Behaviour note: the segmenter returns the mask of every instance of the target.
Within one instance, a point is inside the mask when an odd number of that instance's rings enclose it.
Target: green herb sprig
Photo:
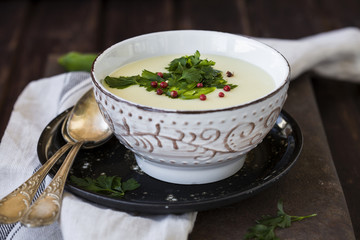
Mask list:
[[[97,55],[96,54],[86,53],[73,52],[69,52],[69,53],[63,55],[58,58],[58,63],[67,71],[83,71],[90,72],[91,70],[92,65]]]
[[[316,216],[318,214],[313,214],[305,216],[290,216],[284,212],[283,205],[282,201],[279,201],[277,205],[278,209],[277,216],[274,217],[270,216],[264,216],[259,220],[256,221],[256,225],[248,229],[247,233],[244,238],[244,239],[267,240],[279,240],[275,233],[275,230],[277,227],[284,228],[290,227],[292,222],[300,221],[304,219]]]
[[[169,97],[173,97],[170,92],[175,91],[177,92],[177,97],[183,99],[192,99],[199,98],[200,95],[209,93],[213,91],[217,88],[220,89],[227,85],[232,89],[238,86],[236,85],[226,83],[228,82],[222,77],[222,72],[213,68],[216,62],[205,59],[200,59],[200,54],[197,50],[194,55],[177,58],[171,61],[166,69],[169,72],[159,74],[147,70],[143,70],[141,75],[132,76],[126,77],[122,76],[118,77],[114,77],[106,76],[104,80],[109,87],[114,88],[123,89],[133,85],[138,85],[146,88],[147,91],[157,91],[157,87],[153,87],[150,83],[155,82],[159,83],[166,82],[168,87],[162,88],[162,92]],[[201,83],[201,87],[197,87],[199,83]]]
[[[98,193],[103,193],[115,197],[124,197],[125,192],[137,189],[140,185],[135,179],[131,178],[126,181],[122,181],[121,177],[115,176],[111,176],[101,175],[95,179],[89,177],[81,178],[76,177],[72,175],[69,179],[78,186],[90,191]]]

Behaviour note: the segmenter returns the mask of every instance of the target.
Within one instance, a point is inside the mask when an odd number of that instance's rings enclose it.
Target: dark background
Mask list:
[[[2,137],[15,102],[21,92],[29,82],[43,77],[50,56],[74,51],[98,53],[116,42],[141,34],[158,31],[177,29],[196,29],[215,30],[260,37],[295,39],[322,32],[350,26],[360,27],[360,0],[343,0],[339,1],[327,0],[223,0],[190,1],[160,0],[102,1],[98,0],[54,1],[18,1],[0,1],[0,137]],[[333,159],[343,188],[356,236],[360,239],[360,183],[360,89],[359,84],[335,82],[330,79],[322,79],[309,74],[311,85],[310,91],[314,94]]]

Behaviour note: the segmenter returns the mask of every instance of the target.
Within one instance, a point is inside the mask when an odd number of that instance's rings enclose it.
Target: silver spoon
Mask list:
[[[101,115],[94,97],[93,91],[91,89],[81,97],[65,120],[62,127],[62,134],[68,143],[60,149],[31,177],[23,184],[0,201],[0,223],[13,223],[21,219],[22,223],[27,226],[41,226],[50,224],[57,219],[60,211],[62,195],[64,186],[69,170],[78,151],[81,147],[88,148],[96,147],[109,139],[112,135],[111,131]],[[72,148],[67,156],[58,172],[38,200],[30,207],[31,202],[41,182],[51,168],[56,162],[71,146]]]
[[[28,210],[20,221],[24,225],[30,227],[35,227],[49,225],[58,219],[61,210],[62,196],[68,173],[72,165],[74,159],[81,147],[90,148],[97,146],[104,143],[112,136],[112,132],[107,124],[101,115],[92,90],[90,90],[80,99],[69,114],[62,127],[62,136],[68,141],[74,143],[72,148],[54,178],[32,206]]]

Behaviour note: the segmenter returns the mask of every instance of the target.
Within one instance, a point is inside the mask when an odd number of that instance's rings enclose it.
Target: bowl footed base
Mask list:
[[[209,166],[197,166],[193,167],[185,166],[176,166],[161,164],[151,161],[150,161],[143,157],[136,154],[135,153],[135,157],[138,165],[144,172],[150,176],[163,181],[171,183],[182,184],[204,184],[219,181],[231,176],[237,172],[241,169],[246,159],[246,154],[240,156],[235,159],[220,164]]]

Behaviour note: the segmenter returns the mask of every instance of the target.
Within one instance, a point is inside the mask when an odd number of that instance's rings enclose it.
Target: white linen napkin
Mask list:
[[[15,105],[8,125],[0,145],[0,199],[6,195],[32,175],[40,166],[36,151],[38,139],[45,126],[58,114],[74,104],[79,97],[91,87],[89,74],[82,72],[72,72],[31,82],[20,95]],[[0,225],[0,239],[27,240],[40,240],[45,239],[64,240],[101,239],[107,240],[116,239],[161,239],[186,239],[195,224],[196,212],[177,215],[141,216],[135,216],[124,212],[101,208],[76,197],[69,193],[65,193],[61,212],[60,223],[55,223],[49,226],[38,228],[26,228],[18,223],[6,225]],[[292,79],[306,71],[312,70],[318,74],[336,79],[360,82],[360,31],[356,28],[346,28],[297,40],[257,39],[278,49],[289,61],[292,71]],[[45,181],[40,187],[40,193],[51,180],[48,176]]]
[[[256,39],[273,47],[283,54],[288,61],[291,67],[291,78],[293,79],[305,72],[311,70],[317,74],[327,78],[346,81],[359,82],[360,80],[360,29],[353,27],[350,27],[323,33],[296,40],[268,39]]]

